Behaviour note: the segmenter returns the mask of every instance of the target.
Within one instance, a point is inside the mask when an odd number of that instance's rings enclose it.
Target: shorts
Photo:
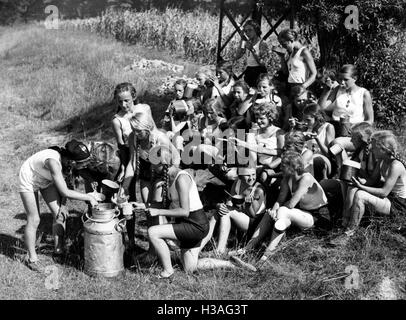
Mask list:
[[[36,192],[42,189],[45,189],[54,183],[52,182],[54,181],[46,179],[31,169],[28,162],[25,162],[22,166],[19,173],[19,177],[18,192]]]
[[[247,240],[251,239],[256,229],[260,223],[266,211],[261,212],[263,213],[258,214],[254,217],[250,217],[248,228],[246,234],[246,236]]]
[[[389,194],[387,198],[388,198],[391,204],[390,209],[390,214],[391,216],[397,214],[404,214],[406,211],[406,200],[405,198],[401,198],[392,194]]]
[[[139,167],[140,165],[139,172],[139,179],[149,181],[151,178],[151,163],[141,158],[139,158]]]
[[[189,214],[189,217],[191,214],[195,215],[197,214],[202,215],[202,219],[205,223],[196,223],[189,221],[185,219],[181,219],[179,223],[172,224],[174,232],[176,236],[180,243],[180,249],[188,249],[198,247],[200,244],[202,239],[208,234],[209,230],[209,223],[207,218],[202,208],[196,211]]]

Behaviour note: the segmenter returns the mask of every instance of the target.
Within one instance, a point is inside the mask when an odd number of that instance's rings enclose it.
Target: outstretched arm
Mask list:
[[[89,201],[92,206],[98,203],[94,197],[88,194],[83,193],[73,190],[68,189],[62,173],[62,167],[60,163],[54,159],[50,158],[45,161],[45,168],[49,169],[55,185],[60,195],[67,198],[84,201]]]

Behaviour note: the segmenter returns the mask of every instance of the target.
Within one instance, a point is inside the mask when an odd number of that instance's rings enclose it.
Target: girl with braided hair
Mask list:
[[[145,112],[136,113],[130,119],[132,131],[129,137],[130,159],[127,165],[122,185],[125,194],[135,199],[135,194],[129,194],[131,181],[134,177],[139,180],[141,192],[142,202],[146,204],[155,201],[160,197],[159,193],[161,191],[157,182],[163,178],[155,173],[152,174],[151,164],[149,160],[149,151],[156,145],[165,146],[169,148],[174,159],[173,161],[174,165],[179,166],[180,162],[180,155],[165,133],[158,130],[152,117],[149,113]],[[127,221],[127,230],[129,238],[129,244],[130,250],[135,245],[134,238],[134,233],[135,221],[132,219]]]
[[[395,135],[388,129],[383,131],[376,131],[371,137],[371,150],[377,161],[375,168],[371,175],[364,184],[357,178],[353,176],[352,181],[358,189],[355,195],[351,211],[350,220],[345,233],[348,236],[352,235],[359,224],[365,212],[365,207],[367,206],[375,210],[375,212],[386,215],[392,215],[398,212],[406,212],[406,174],[405,161],[397,154],[398,144]]]
[[[147,208],[147,214],[151,217],[163,216],[175,218],[175,222],[166,224],[156,225],[149,227],[148,232],[149,240],[156,252],[163,267],[163,270],[158,277],[166,278],[170,277],[174,272],[171,262],[169,249],[166,240],[178,241],[182,250],[181,253],[182,260],[185,270],[195,270],[198,256],[198,249],[203,238],[206,237],[209,231],[209,222],[206,215],[203,210],[203,206],[201,202],[196,184],[190,174],[173,165],[173,158],[169,149],[163,146],[158,146],[150,150],[150,158],[152,163],[153,171],[158,174],[164,174],[163,201],[165,201],[166,195],[171,202],[168,210],[165,205],[161,208]]]

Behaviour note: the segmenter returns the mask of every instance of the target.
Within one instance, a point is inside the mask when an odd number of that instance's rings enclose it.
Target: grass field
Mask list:
[[[88,300],[111,299],[170,299],[174,300],[195,299],[405,299],[406,259],[406,238],[397,232],[398,228],[406,223],[405,216],[400,216],[390,220],[374,219],[362,227],[354,238],[343,248],[330,248],[325,245],[324,238],[317,234],[308,233],[278,252],[263,270],[254,274],[243,270],[229,271],[221,270],[201,272],[195,275],[187,275],[178,268],[171,282],[156,279],[157,267],[141,269],[126,269],[123,275],[116,279],[90,278],[82,272],[83,262],[76,257],[68,257],[60,263],[53,262],[49,252],[43,251],[41,257],[57,268],[59,282],[50,288],[49,283],[50,279],[30,271],[15,257],[20,250],[25,219],[24,209],[16,190],[18,170],[23,161],[33,153],[53,144],[61,144],[73,137],[83,139],[85,133],[88,140],[113,140],[109,124],[116,108],[111,104],[113,87],[119,82],[130,81],[135,84],[142,100],[150,104],[156,118],[166,106],[169,98],[158,98],[154,93],[161,80],[171,74],[164,71],[149,70],[145,71],[125,70],[124,67],[143,57],[185,65],[185,74],[190,76],[199,66],[184,62],[172,54],[120,43],[91,34],[59,30],[46,30],[39,26],[25,26],[17,28],[0,28],[0,111],[0,136],[2,143],[0,150],[0,179],[1,183],[0,205],[0,299],[73,299]],[[68,221],[68,233],[81,224],[76,216],[85,210],[84,203],[69,201],[72,216]],[[354,265],[359,271],[360,287],[351,289],[346,283],[345,269]],[[50,241],[50,214],[47,207],[41,202],[43,215],[41,228],[46,232],[43,243]],[[289,233],[289,240],[300,235],[296,233]]]

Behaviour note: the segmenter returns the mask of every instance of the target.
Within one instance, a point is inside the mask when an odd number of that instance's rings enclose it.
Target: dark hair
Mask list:
[[[242,88],[244,92],[248,94],[250,90],[250,88],[248,84],[243,80],[239,80],[234,83],[233,88],[237,87],[241,87]]]
[[[316,119],[315,120],[314,130],[317,131],[320,127],[320,126],[326,122],[326,119],[324,111],[322,111],[320,107],[317,103],[313,102],[311,102],[306,104],[303,110],[303,115],[309,115]]]
[[[138,103],[137,102],[137,95],[135,87],[132,84],[128,82],[125,82],[118,84],[115,88],[113,96],[114,96],[114,101],[120,93],[124,92],[129,91],[133,100],[134,104]],[[120,107],[118,107],[117,112],[120,111]]]
[[[333,81],[337,80],[337,75],[336,70],[332,69],[325,69],[324,71],[323,69],[322,75],[323,79],[329,78]]]
[[[259,24],[253,20],[248,20],[244,25],[244,27],[249,26],[253,27],[254,30],[258,37],[259,36],[260,36],[262,32],[261,33],[261,28]]]
[[[184,90],[185,89],[187,85],[187,81],[186,80],[181,78],[182,79],[179,79],[174,82],[174,87],[175,85],[179,85],[183,86]]]
[[[231,77],[235,76],[234,75],[233,72],[233,63],[229,61],[224,60],[222,61],[221,61],[216,65],[216,69],[219,70],[223,70]]]
[[[279,33],[278,38],[279,41],[282,40],[294,41],[298,40],[298,34],[295,30],[291,29],[284,29]]]
[[[356,67],[352,64],[344,64],[340,69],[339,73],[350,73],[352,78],[357,78],[358,76],[358,72]]]

